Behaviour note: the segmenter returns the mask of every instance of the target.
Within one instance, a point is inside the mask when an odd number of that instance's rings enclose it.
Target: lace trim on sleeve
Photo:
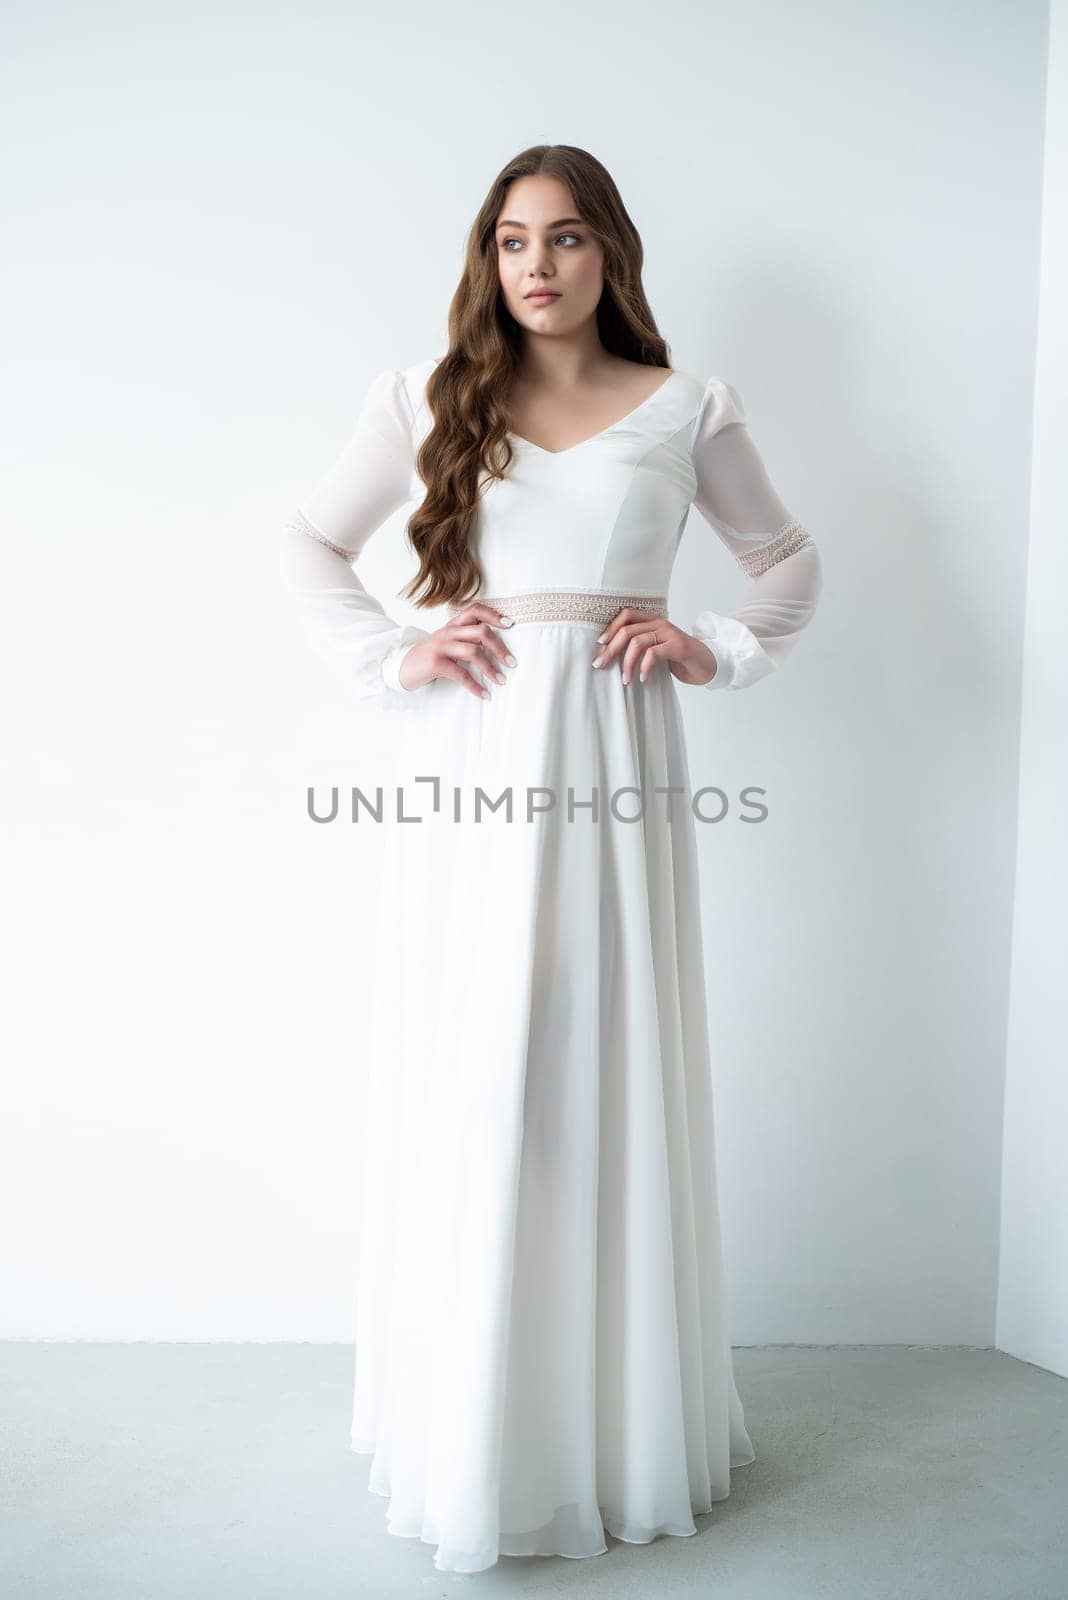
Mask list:
[[[316,540],[334,552],[351,562],[356,553],[341,546],[332,541],[318,529],[298,510],[288,520],[285,524],[286,528],[294,532],[304,534]]]
[[[793,518],[767,542],[754,550],[737,554],[736,558],[740,567],[751,578],[757,578],[777,564],[813,541],[802,524]]]

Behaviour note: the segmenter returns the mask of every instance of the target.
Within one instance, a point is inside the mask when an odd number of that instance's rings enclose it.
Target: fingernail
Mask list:
[[[607,637],[607,633],[603,633],[598,637],[596,642],[600,643],[604,643]]]
[[[628,685],[630,681],[629,676],[624,673],[622,681],[624,685]]]
[[[517,663],[516,658],[509,653],[506,657],[507,664],[514,667]]]
[[[510,616],[503,614],[499,614],[499,619],[504,625],[509,626],[513,624],[513,620]]]
[[[592,665],[595,668],[599,668],[601,665],[604,656],[599,656],[593,660]]]
[[[490,694],[487,689],[483,688],[481,691],[482,698],[486,699],[490,698]]]

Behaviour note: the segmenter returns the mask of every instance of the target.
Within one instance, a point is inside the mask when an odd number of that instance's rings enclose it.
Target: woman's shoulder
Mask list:
[[[690,427],[689,437],[691,442],[708,429],[716,431],[730,421],[745,421],[745,416],[740,396],[734,386],[717,376],[696,372],[679,366],[654,369],[665,374],[658,389],[653,390],[654,397],[663,389],[663,404],[656,402],[656,415],[670,414],[679,428]]]
[[[742,399],[736,387],[717,375],[708,375],[692,381],[699,386],[698,403],[694,421],[695,436],[707,437],[732,422],[745,423],[747,419]]]
[[[425,402],[425,391],[428,380],[441,357],[428,357],[398,370],[397,377],[405,392],[413,417],[417,416]]]

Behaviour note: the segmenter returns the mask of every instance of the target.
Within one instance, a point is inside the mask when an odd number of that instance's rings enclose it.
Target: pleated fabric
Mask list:
[[[518,664],[484,702],[445,678],[423,687],[398,736],[397,777],[408,817],[375,823],[383,859],[374,962],[364,996],[367,1083],[351,1448],[371,1456],[368,1488],[385,1498],[388,1531],[431,1544],[440,1571],[484,1571],[503,1554],[587,1557],[606,1551],[606,1532],[631,1543],[696,1532],[695,1518],[729,1495],[731,1470],[755,1459],[731,1365],[720,1227],[696,844],[684,734],[675,682],[664,663],[643,684],[592,668],[597,626],[539,621],[503,630]],[[556,796],[554,807],[527,820],[527,789]],[[510,789],[514,809],[474,813],[478,789],[493,802]]]

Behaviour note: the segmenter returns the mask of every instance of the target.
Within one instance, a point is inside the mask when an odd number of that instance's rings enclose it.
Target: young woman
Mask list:
[[[437,1569],[478,1572],[505,1555],[603,1553],[607,1533],[631,1543],[696,1532],[694,1518],[730,1493],[730,1470],[755,1459],[733,1375],[720,1240],[694,813],[677,685],[735,690],[755,684],[783,660],[812,615],[822,584],[818,547],[773,490],[731,385],[673,368],[641,287],[642,245],[609,174],[589,153],[566,145],[526,150],[497,177],[475,221],[450,315],[447,353],[374,379],[350,444],[285,527],[283,574],[313,643],[362,705],[407,714],[389,723],[412,767],[402,806],[420,825],[387,827],[375,969],[363,994],[368,1087],[352,1448],[373,1454],[369,1488],[389,1497],[388,1530],[434,1544]],[[667,617],[668,580],[692,503],[750,579],[746,602],[729,616],[702,608],[686,629]],[[360,583],[350,564],[390,512],[417,499],[406,530],[420,568],[405,592],[446,615],[435,629],[396,624]]]

